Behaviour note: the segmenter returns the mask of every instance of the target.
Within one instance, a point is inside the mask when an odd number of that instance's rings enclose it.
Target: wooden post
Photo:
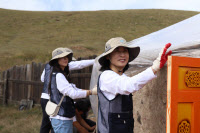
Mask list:
[[[8,82],[7,75],[7,71],[5,71],[4,76],[4,83],[3,96],[3,105],[7,104],[7,94]]]
[[[21,100],[21,96],[20,98],[21,94],[20,89],[20,84],[18,82],[14,85],[16,85],[15,88],[14,92],[15,91],[14,93],[18,94],[16,95],[16,99],[14,100],[18,101]],[[16,77],[15,78],[19,80],[20,78],[20,66],[16,66]]]
[[[9,81],[8,84],[9,88],[9,92],[8,93],[9,95],[8,99],[8,103],[12,101],[13,93],[13,83]],[[13,79],[13,67],[10,69],[9,68],[10,77],[9,75],[9,80],[12,79]]]
[[[4,84],[3,80],[3,76],[1,75],[3,75],[1,71],[0,73],[0,102],[3,103],[3,82]]]
[[[31,71],[32,73],[32,68],[31,64],[27,64],[26,80],[28,81],[31,81],[31,76],[32,78]],[[28,85],[28,88],[27,99],[30,100],[31,92],[31,85]]]

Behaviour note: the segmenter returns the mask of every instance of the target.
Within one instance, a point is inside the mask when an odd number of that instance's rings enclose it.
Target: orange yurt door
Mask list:
[[[175,56],[169,56],[168,60],[167,77],[167,106],[166,127],[166,132],[169,133],[200,133],[200,58],[179,57]]]

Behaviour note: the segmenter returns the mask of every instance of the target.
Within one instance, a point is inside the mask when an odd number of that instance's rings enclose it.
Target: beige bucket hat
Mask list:
[[[68,48],[64,48],[60,47],[61,48],[55,48],[57,49],[53,50],[52,54],[52,58],[49,63],[50,65],[54,65],[52,63],[53,60],[58,59],[63,57],[68,56],[69,60],[69,62],[72,61],[73,51],[72,50]]]
[[[106,58],[106,54],[107,55],[113,52],[116,48],[121,46],[124,47],[128,48],[129,52],[129,62],[133,60],[138,56],[140,51],[140,47],[134,47],[129,45],[124,38],[120,37],[115,37],[117,38],[112,38],[106,42],[105,49],[105,51],[99,59],[98,62],[99,60],[100,65],[104,64],[102,63],[105,62]]]

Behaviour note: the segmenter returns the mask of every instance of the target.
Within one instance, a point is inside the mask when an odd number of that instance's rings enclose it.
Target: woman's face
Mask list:
[[[123,69],[127,64],[129,60],[129,53],[127,48],[123,47],[119,47],[117,48],[108,56],[107,57],[108,60],[110,60],[110,68],[112,69],[113,66],[118,68],[119,69]]]
[[[63,57],[58,59],[58,63],[63,70],[64,70],[64,68],[68,65],[68,61],[69,61],[67,56]]]

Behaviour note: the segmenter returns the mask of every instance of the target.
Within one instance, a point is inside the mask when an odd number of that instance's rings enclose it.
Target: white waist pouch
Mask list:
[[[63,96],[60,101],[58,105],[54,103],[49,100],[47,103],[45,110],[46,112],[49,116],[53,116],[53,117],[57,115],[59,111],[60,107],[61,104],[64,98],[64,96]]]

